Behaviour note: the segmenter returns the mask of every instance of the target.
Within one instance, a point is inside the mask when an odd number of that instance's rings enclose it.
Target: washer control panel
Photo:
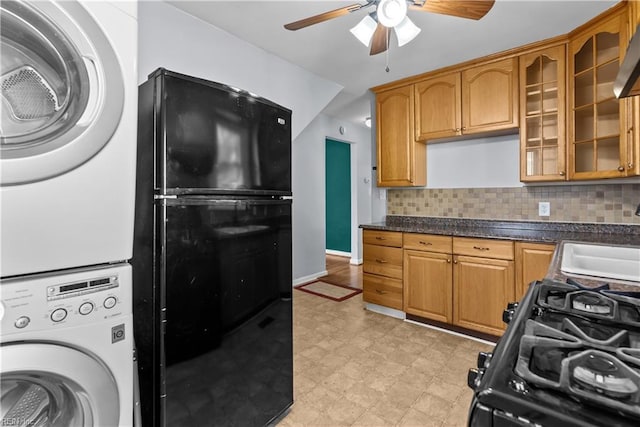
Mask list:
[[[0,307],[1,326],[3,337],[13,333],[84,325],[131,314],[131,267],[127,264],[99,269],[78,270],[63,274],[41,275],[3,280]]]

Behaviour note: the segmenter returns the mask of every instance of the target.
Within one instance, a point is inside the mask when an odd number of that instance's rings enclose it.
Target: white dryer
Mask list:
[[[0,89],[0,277],[5,277],[126,260],[132,257],[137,120],[137,2],[75,1],[26,1],[4,0],[0,4],[1,34]]]
[[[1,387],[0,425],[15,426],[66,426],[100,427],[131,426],[133,422],[134,379],[131,286],[131,268],[127,263],[110,267],[75,270],[61,274],[49,274],[3,280],[1,290],[0,378]]]

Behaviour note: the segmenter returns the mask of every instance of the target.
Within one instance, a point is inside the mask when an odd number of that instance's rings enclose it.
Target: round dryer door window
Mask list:
[[[122,74],[117,57],[99,25],[82,5],[76,2],[22,2],[3,0],[0,4],[1,59],[0,64],[0,169],[2,185],[12,185],[43,180],[65,173],[83,164],[100,151],[109,141],[118,126],[123,109],[124,89]]]
[[[80,426],[88,427],[115,426],[119,425],[119,399],[117,386],[113,377],[104,364],[89,355],[68,347],[53,344],[39,343],[17,343],[0,346],[0,354],[2,358],[1,388],[0,426],[44,426],[57,427]]]

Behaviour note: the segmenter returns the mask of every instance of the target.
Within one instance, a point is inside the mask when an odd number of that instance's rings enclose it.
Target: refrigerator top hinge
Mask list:
[[[167,199],[177,199],[177,195],[154,195],[154,199],[158,200]]]

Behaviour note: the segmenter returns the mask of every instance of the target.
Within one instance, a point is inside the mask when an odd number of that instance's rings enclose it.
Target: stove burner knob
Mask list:
[[[487,368],[492,356],[492,353],[484,352],[479,352],[477,360],[477,367],[480,368]]]
[[[474,390],[479,386],[482,377],[484,373],[485,369],[475,369],[473,368],[468,370],[467,383],[468,387]]]
[[[515,313],[515,309],[507,309],[503,311],[502,319],[504,323],[509,324],[512,320],[513,318]]]
[[[514,310],[518,307],[519,303],[520,302],[509,302],[507,305],[507,309],[510,310]]]

